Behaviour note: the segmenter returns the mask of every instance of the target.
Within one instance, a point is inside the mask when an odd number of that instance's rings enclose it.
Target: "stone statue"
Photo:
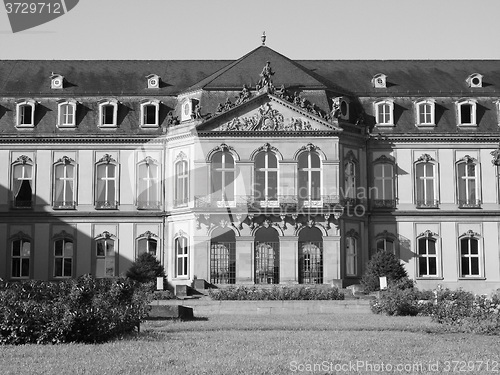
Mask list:
[[[264,87],[269,85],[272,83],[271,76],[275,74],[276,73],[272,71],[272,69],[270,65],[270,61],[267,61],[265,66],[260,74],[260,79],[258,83],[259,87]]]

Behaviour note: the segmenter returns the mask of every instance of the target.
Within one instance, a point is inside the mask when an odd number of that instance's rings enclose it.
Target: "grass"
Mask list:
[[[327,371],[341,365],[348,366],[349,362],[375,365],[420,364],[424,366],[403,373],[434,374],[444,372],[446,361],[450,361],[451,373],[455,365],[452,361],[475,361],[468,374],[485,374],[487,359],[490,373],[495,361],[500,361],[500,348],[498,344],[498,337],[456,333],[423,317],[391,317],[369,314],[338,313],[330,315],[326,314],[306,315],[212,315],[206,319],[185,322],[173,321],[150,321],[141,325],[141,334],[108,343],[96,345],[79,344],[6,346],[0,347],[0,374],[125,374],[276,374],[311,373],[306,366],[316,364],[328,367],[316,368],[315,374],[348,372]],[[367,372],[361,366],[356,373],[387,373],[380,371]],[[428,364],[438,365],[438,371],[428,370]],[[477,361],[484,361],[481,370]],[[500,363],[495,369],[500,372]]]

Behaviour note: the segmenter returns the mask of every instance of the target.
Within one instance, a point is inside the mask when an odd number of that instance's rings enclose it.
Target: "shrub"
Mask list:
[[[393,253],[386,251],[378,251],[367,264],[366,271],[361,280],[361,284],[366,292],[371,292],[379,290],[379,277],[387,276],[388,283],[390,283],[407,277],[407,273],[404,267],[400,262],[400,261]]]
[[[156,277],[165,277],[165,272],[163,267],[156,257],[148,253],[142,253],[137,259],[130,267],[126,274],[127,277],[141,283],[145,283],[156,282]]]
[[[344,300],[344,294],[334,287],[324,288],[319,288],[302,286],[298,287],[278,286],[274,286],[271,288],[259,288],[255,286],[249,288],[244,286],[235,287],[231,286],[223,289],[209,289],[209,296],[215,300]]]
[[[13,283],[4,283],[0,285],[0,314],[3,318],[0,322],[0,344],[7,344],[79,342],[93,343],[106,341],[135,330],[141,319],[147,316],[150,294],[148,290],[149,285],[141,285],[129,279],[96,279],[89,275],[75,279],[56,282],[37,281],[33,280]]]

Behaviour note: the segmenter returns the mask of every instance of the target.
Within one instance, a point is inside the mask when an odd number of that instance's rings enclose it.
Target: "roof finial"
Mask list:
[[[262,45],[265,45],[266,37],[265,32],[264,30],[261,37],[262,43]]]

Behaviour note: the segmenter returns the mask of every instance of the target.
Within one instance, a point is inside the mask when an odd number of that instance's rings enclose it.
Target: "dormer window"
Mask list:
[[[195,109],[198,104],[199,104],[199,100],[195,99],[186,99],[182,102],[181,113],[181,121],[187,121],[192,119],[195,118]]]
[[[476,121],[476,113],[477,105],[476,101],[471,99],[467,99],[456,103],[457,117],[459,127],[460,126],[477,126]]]
[[[154,74],[149,74],[151,75],[146,76],[147,80],[147,85],[148,89],[158,89],[159,87],[160,78],[158,75]]]
[[[478,88],[483,87],[483,77],[481,74],[477,73],[474,73],[469,76],[466,80],[468,87],[473,88]]]
[[[386,88],[386,82],[387,76],[381,73],[377,73],[372,79],[372,83],[374,88]]]
[[[58,127],[76,127],[76,114],[77,102],[74,100],[60,100],[58,106]]]
[[[344,97],[337,97],[332,99],[333,101],[333,106],[339,118],[345,120],[349,120],[349,109],[350,101],[348,98]]]
[[[117,120],[118,102],[115,98],[111,100],[104,100],[100,101],[99,105],[100,125],[102,127],[117,127]]]
[[[418,101],[415,104],[416,122],[417,126],[435,126],[435,101],[431,99],[424,100]]]
[[[392,100],[383,100],[375,103],[375,114],[377,126],[389,126],[387,125],[394,126],[394,121],[393,116],[394,104]]]
[[[141,103],[141,127],[159,127],[159,106],[160,102],[157,100],[147,100]]]
[[[22,100],[17,102],[16,106],[17,118],[17,127],[34,127],[34,121],[36,101],[32,100]]]
[[[52,73],[50,77],[51,79],[51,89],[63,89],[64,87],[64,76],[60,75],[61,74]]]

